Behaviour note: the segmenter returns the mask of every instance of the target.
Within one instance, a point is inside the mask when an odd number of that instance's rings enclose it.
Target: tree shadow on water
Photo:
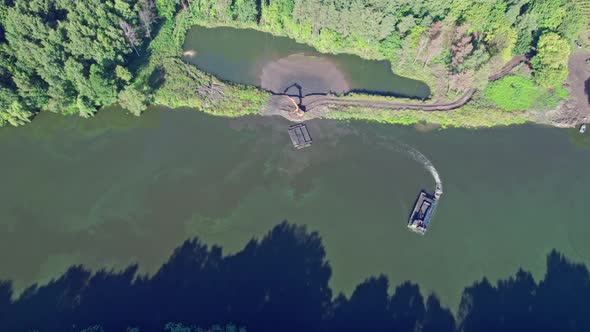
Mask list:
[[[530,273],[520,270],[512,277],[498,282],[497,286],[493,286],[485,279],[464,290],[459,313],[461,324],[459,330],[468,332],[511,331],[590,331],[590,307],[587,303],[590,296],[590,279],[586,265],[572,263],[556,251],[552,251],[547,258],[547,270],[543,279],[537,284]]]
[[[33,286],[24,291],[17,299],[11,300],[11,289],[8,283],[0,283],[0,331],[76,331],[98,324],[106,331],[125,331],[127,327],[139,327],[141,331],[162,331],[167,322],[179,322],[209,326],[222,322],[231,322],[255,331],[269,331],[281,326],[281,330],[294,331],[314,330],[318,327],[331,302],[332,294],[328,284],[331,272],[319,234],[307,232],[305,228],[284,222],[273,228],[262,240],[251,240],[242,251],[230,256],[224,256],[220,247],[208,247],[196,239],[185,241],[156,274],[150,277],[137,275],[137,265],[120,272],[102,270],[93,274],[79,266],[72,267],[60,277],[42,286]]]
[[[254,239],[235,255],[224,255],[220,247],[210,247],[195,239],[185,241],[153,277],[137,275],[137,265],[121,271],[100,271],[92,273],[80,266],[73,266],[60,277],[42,286],[32,286],[14,300],[9,282],[0,283],[0,331],[79,331],[90,326],[100,325],[104,331],[124,331],[132,326],[142,331],[163,331],[166,324],[172,322],[204,327],[220,323],[232,323],[252,331],[411,331],[415,332],[488,331],[589,331],[590,312],[585,303],[589,297],[590,280],[586,266],[571,263],[555,251],[548,255],[546,277],[537,284],[529,273],[521,270],[514,276],[493,285],[484,278],[464,290],[457,322],[448,309],[442,307],[435,295],[423,296],[418,285],[408,282],[398,285],[390,296],[388,279],[384,276],[371,277],[358,285],[349,298],[341,294],[334,297],[329,286],[331,271],[321,239],[317,233],[307,231],[305,227],[283,222],[275,227],[260,240]]]
[[[404,283],[396,288],[392,297],[388,296],[388,281],[386,277],[381,276],[377,278],[371,278],[357,286],[350,298],[339,295],[334,302],[334,315],[328,321],[328,325],[332,331],[436,331],[444,332],[453,331],[455,326],[454,319],[450,311],[441,307],[437,298],[433,295],[429,296],[425,305],[418,286],[409,282]]]

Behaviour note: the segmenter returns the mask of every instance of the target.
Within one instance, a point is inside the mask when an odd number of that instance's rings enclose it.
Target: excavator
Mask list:
[[[299,105],[294,99],[287,95],[284,96],[286,97],[292,102],[295,107],[295,109],[290,112],[294,114],[298,117],[303,117],[304,113],[300,108]]]

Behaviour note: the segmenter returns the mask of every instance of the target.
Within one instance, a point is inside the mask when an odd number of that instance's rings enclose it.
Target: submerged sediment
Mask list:
[[[303,96],[311,94],[326,94],[333,93],[337,94],[347,92],[351,89],[343,73],[334,62],[322,57],[303,55],[305,54],[293,54],[275,61],[270,62],[263,67],[260,79],[260,85],[263,89],[277,93],[286,93],[292,95]]]

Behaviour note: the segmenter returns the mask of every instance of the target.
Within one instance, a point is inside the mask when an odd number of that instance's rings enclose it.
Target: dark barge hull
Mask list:
[[[411,230],[419,234],[424,235],[426,232],[430,222],[436,203],[436,197],[425,192],[426,191],[421,191],[417,199],[411,214],[409,220],[407,227]]]

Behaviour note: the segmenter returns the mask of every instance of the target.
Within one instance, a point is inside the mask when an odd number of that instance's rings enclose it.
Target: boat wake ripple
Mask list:
[[[438,200],[443,193],[443,184],[440,176],[437,170],[433,164],[426,156],[416,149],[412,147],[405,144],[401,143],[405,151],[416,161],[422,164],[425,169],[432,175],[435,181],[435,198]]]
[[[391,142],[391,138],[387,138],[379,135],[382,140],[383,138],[383,145],[398,152],[405,153],[412,157],[412,159],[421,164],[432,176],[435,182],[435,188],[434,195],[437,200],[442,196],[443,192],[443,184],[442,180],[438,171],[430,160],[422,153],[416,149],[404,143],[394,139],[394,142]]]

